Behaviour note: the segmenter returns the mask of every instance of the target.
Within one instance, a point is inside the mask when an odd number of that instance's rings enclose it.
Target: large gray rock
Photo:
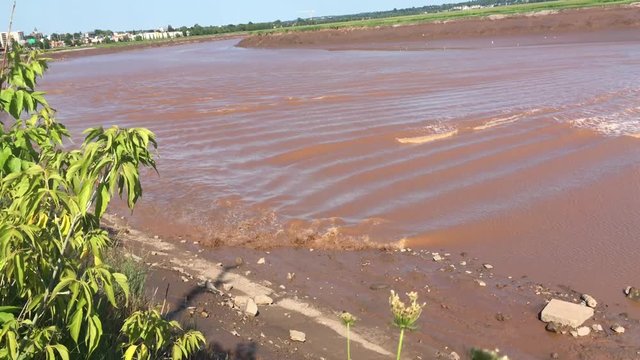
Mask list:
[[[573,328],[577,328],[594,315],[594,311],[592,308],[564,301],[556,299],[552,299],[542,311],[541,314],[541,320],[548,323],[553,322],[563,325],[569,326]]]

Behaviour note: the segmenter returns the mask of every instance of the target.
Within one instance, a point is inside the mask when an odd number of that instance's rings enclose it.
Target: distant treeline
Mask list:
[[[347,15],[314,17],[310,18],[299,18],[295,20],[282,21],[278,20],[270,22],[253,23],[217,26],[202,26],[197,24],[191,27],[182,27],[178,29],[184,32],[189,31],[189,35],[208,35],[221,34],[235,32],[265,30],[290,27],[345,22],[357,20],[364,20],[431,13],[456,10],[466,6],[470,7],[475,6],[487,7],[550,1],[552,0],[476,0],[466,2],[424,6],[401,9],[396,9],[385,11],[369,12]]]
[[[175,28],[169,25],[166,30],[169,31],[181,31],[184,36],[189,36],[210,35],[252,31],[268,30],[301,26],[346,22],[358,20],[365,20],[432,13],[448,11],[454,11],[466,7],[472,7],[476,6],[487,7],[551,1],[553,0],[475,0],[465,2],[426,6],[401,9],[396,9],[385,11],[367,12],[349,15],[327,16],[305,18],[283,21],[279,20],[268,22],[263,22],[255,23],[251,22],[244,24],[233,24],[218,26],[203,26],[196,24],[190,27],[186,26]],[[68,46],[77,44],[78,40],[82,34],[78,33],[74,34],[52,34],[52,40],[63,40]],[[95,30],[91,35],[97,36],[102,35],[108,37],[114,33],[109,30]],[[140,30],[138,31],[132,30],[128,32],[134,35],[145,31]]]

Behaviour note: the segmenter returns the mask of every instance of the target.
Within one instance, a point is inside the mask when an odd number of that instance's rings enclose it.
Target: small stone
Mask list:
[[[511,319],[512,318],[508,315],[504,315],[504,314],[500,312],[495,315],[496,320],[502,322],[506,321]]]
[[[244,309],[244,312],[249,315],[254,316],[254,317],[258,315],[258,308],[254,300],[250,298],[246,300],[248,301],[247,302],[246,305]]]
[[[448,357],[449,359],[450,360],[459,360],[461,359],[459,355],[455,352],[451,352]]]
[[[186,283],[187,282],[189,282],[189,279],[186,277],[185,276],[181,276],[181,280]]]
[[[582,301],[583,299],[585,303],[588,307],[592,308],[596,308],[597,304],[597,303],[596,299],[591,296],[587,294],[583,294],[581,297]]]
[[[292,281],[293,281],[295,277],[295,273],[287,273],[287,280],[291,282]]]
[[[237,266],[241,266],[244,262],[243,258],[241,257],[236,257],[235,260],[235,265]]]
[[[266,295],[259,295],[255,297],[254,300],[257,305],[272,305],[274,301],[273,300],[272,298]]]
[[[552,299],[542,311],[540,319],[544,322],[554,322],[574,328],[580,327],[583,323],[594,315],[594,310],[591,308],[557,299]]]
[[[158,240],[156,239],[159,239],[159,237],[160,236],[156,235],[155,234],[154,239]]]
[[[550,354],[551,359],[559,359],[560,355],[559,357],[559,354],[556,352]]]
[[[640,302],[640,289],[638,288],[629,286],[625,290],[626,297],[632,300]]]
[[[590,328],[586,326],[581,326],[583,327],[580,327],[576,330],[577,334],[577,336],[581,337],[588,336],[591,332],[591,328]]]
[[[202,310],[200,313],[200,316],[203,318],[209,318],[210,315],[209,314],[206,310]]]
[[[557,333],[559,332],[558,329],[559,325],[558,324],[553,322],[549,322],[545,327],[546,331]]]
[[[279,288],[283,290],[286,290],[286,287],[283,285],[279,285]]]
[[[467,264],[467,262],[466,261],[462,261],[458,264],[461,266],[466,266]]]
[[[625,332],[625,328],[617,324],[613,324],[615,325],[611,326],[611,330],[618,334],[621,334]]]
[[[487,284],[483,281],[479,279],[475,279],[475,281],[478,285],[478,286],[482,287],[486,287]]]
[[[492,269],[494,268],[493,265],[489,264],[483,264],[483,267],[486,269]]]
[[[380,283],[374,283],[369,286],[370,290],[381,290],[388,289],[390,286],[386,284]]]
[[[233,289],[233,285],[229,283],[223,283],[222,286],[223,290],[227,292],[231,291]]]
[[[248,270],[247,272],[246,270],[245,274],[244,272],[245,276],[249,276],[252,272]]]
[[[233,329],[230,333],[234,336],[238,337],[240,336],[238,332],[234,330]]]
[[[603,329],[602,325],[598,324],[593,324],[592,326],[592,330],[595,332],[599,332],[603,331]]]
[[[570,327],[556,323],[557,322],[548,322],[545,328],[546,330],[547,331],[559,334],[566,334],[570,329]]]
[[[265,258],[260,258],[257,262],[258,265],[261,265],[266,263],[266,262]]]
[[[292,341],[301,342],[305,342],[306,340],[306,334],[303,332],[298,331],[294,330],[290,330],[289,332],[290,334],[290,338]]]
[[[438,262],[442,261],[444,259],[438,254],[434,255],[433,256],[433,261]]]

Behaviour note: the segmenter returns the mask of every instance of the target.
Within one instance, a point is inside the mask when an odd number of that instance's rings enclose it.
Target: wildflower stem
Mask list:
[[[347,359],[350,360],[351,360],[350,343],[350,326],[348,323],[346,327],[347,329]]]
[[[400,336],[398,344],[397,355],[397,356],[396,360],[400,360],[403,342],[404,333],[405,329],[403,328],[401,328]]]

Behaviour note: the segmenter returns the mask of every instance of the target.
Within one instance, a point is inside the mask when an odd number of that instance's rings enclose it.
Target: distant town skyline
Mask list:
[[[18,0],[13,28],[28,33],[36,28],[42,33],[63,33],[84,32],[96,29],[124,30],[151,29],[171,25],[175,27],[199,25],[222,25],[252,22],[261,22],[335,15],[341,15],[372,11],[378,11],[440,4],[458,1],[426,0],[280,0],[273,1],[255,0],[222,1],[190,0],[173,1],[159,0],[152,2],[136,0],[114,0],[107,2],[88,3],[81,0]],[[13,0],[0,0],[0,31],[6,31]]]

